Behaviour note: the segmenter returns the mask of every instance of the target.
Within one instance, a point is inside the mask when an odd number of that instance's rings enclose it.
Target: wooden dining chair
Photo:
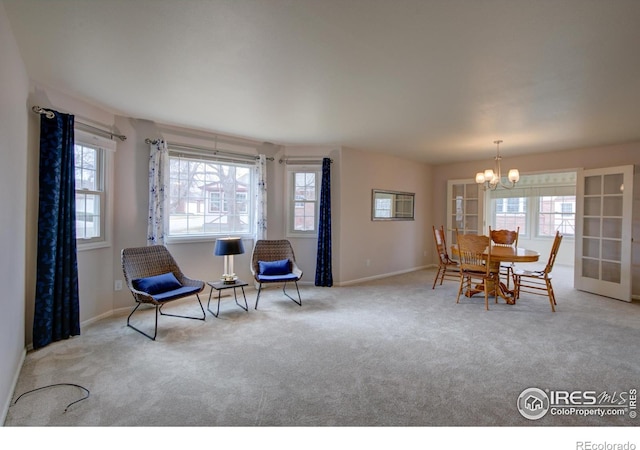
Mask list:
[[[517,300],[522,292],[526,292],[538,295],[544,295],[548,296],[552,311],[555,312],[556,300],[552,285],[552,271],[563,236],[557,231],[551,249],[548,261],[544,269],[539,271],[517,270],[514,273],[515,288],[514,297]]]
[[[450,258],[448,253],[444,229],[444,226],[437,228],[433,225],[433,232],[436,249],[438,256],[438,267],[432,288],[433,290],[439,279],[439,283],[441,286],[445,278],[452,280],[459,281],[460,273],[458,262]]]
[[[456,228],[456,237],[460,266],[460,283],[456,303],[459,303],[460,296],[463,290],[470,293],[473,289],[473,283],[482,284],[485,297],[485,309],[489,310],[488,298],[490,291],[497,298],[495,289],[499,282],[497,270],[491,267],[491,250],[490,239],[488,236],[465,234],[460,234]]]
[[[493,230],[489,225],[489,235],[491,239],[492,245],[508,247],[517,248],[519,233],[519,227],[515,230],[505,230],[507,229]],[[515,277],[513,275],[515,268],[515,263],[504,263],[500,265],[500,275],[503,275],[506,279],[506,283],[507,289],[509,289],[511,280]]]

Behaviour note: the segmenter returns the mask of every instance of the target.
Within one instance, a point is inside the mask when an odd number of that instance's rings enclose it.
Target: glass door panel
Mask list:
[[[623,214],[622,207],[623,209],[623,201],[622,196],[618,196],[614,197],[605,197],[603,204],[603,216],[612,216],[621,217]]]
[[[610,195],[614,194],[617,195],[621,195],[624,185],[623,174],[612,174],[610,175],[605,175],[603,178],[604,183],[603,188],[603,193],[606,195]]]
[[[578,224],[577,236],[583,237],[576,240],[576,257],[575,276],[576,288],[583,290],[627,301],[631,301],[631,221],[633,166],[625,166],[583,171],[579,173],[577,186]]]
[[[447,224],[448,242],[451,244],[456,244],[455,233],[456,228],[460,233],[469,234],[477,234],[482,233],[483,215],[482,216],[484,194],[479,187],[475,180],[450,180],[448,183],[448,199]]]
[[[601,227],[601,219],[597,218],[587,218],[585,217],[583,221],[584,225],[583,236],[589,237],[593,236],[594,237],[599,237],[601,233],[600,231]]]
[[[606,260],[615,261],[621,261],[622,256],[621,245],[621,240],[610,240],[602,239],[602,259]]]
[[[593,195],[601,195],[601,176],[589,176],[584,179],[584,196]]]
[[[602,221],[602,237],[609,238],[622,239],[622,218],[603,218]]]
[[[583,256],[587,258],[600,258],[600,243],[599,239],[583,238]]]

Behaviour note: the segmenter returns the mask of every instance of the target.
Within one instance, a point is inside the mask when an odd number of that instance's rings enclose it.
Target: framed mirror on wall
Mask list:
[[[378,189],[372,189],[372,212],[371,219],[374,221],[399,220],[414,220],[414,212],[415,194],[406,192],[393,191]]]

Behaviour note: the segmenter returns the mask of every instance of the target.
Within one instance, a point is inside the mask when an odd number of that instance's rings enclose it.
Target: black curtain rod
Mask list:
[[[113,132],[96,127],[77,120],[74,120],[76,124],[80,125],[81,128],[85,128],[92,131],[112,139],[116,137],[122,141],[124,141],[128,138],[124,135],[114,134]],[[45,109],[37,105],[32,107],[32,111],[36,113],[41,115],[45,115],[48,119],[52,119],[55,117],[55,113],[53,111]]]
[[[322,163],[322,159],[309,158],[307,159],[296,159],[296,157],[284,157],[286,158],[281,158],[279,161],[280,164],[284,163],[287,164],[297,165],[312,164],[320,164]],[[333,164],[333,159],[330,159],[330,163]],[[302,158],[304,157],[299,157]]]
[[[171,147],[177,150],[183,149],[189,151],[187,150],[198,151],[206,151],[211,152],[215,155],[226,156],[233,158],[252,159],[258,159],[258,156],[239,153],[227,152],[209,148],[179,144],[168,143],[169,147]],[[156,144],[161,140],[154,140],[146,138],[144,143],[151,144]],[[272,157],[266,157],[267,161],[272,161],[275,159]]]

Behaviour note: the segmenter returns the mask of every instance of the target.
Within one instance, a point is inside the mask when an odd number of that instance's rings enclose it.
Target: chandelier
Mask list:
[[[501,161],[502,157],[500,156],[499,145],[504,141],[500,140],[493,141],[497,146],[494,169],[487,169],[482,172],[478,172],[476,175],[476,183],[481,184],[485,190],[489,189],[494,190],[500,187],[507,189],[512,189],[519,180],[520,177],[518,169],[510,169],[507,176],[509,183],[505,184],[502,180],[501,167]]]

